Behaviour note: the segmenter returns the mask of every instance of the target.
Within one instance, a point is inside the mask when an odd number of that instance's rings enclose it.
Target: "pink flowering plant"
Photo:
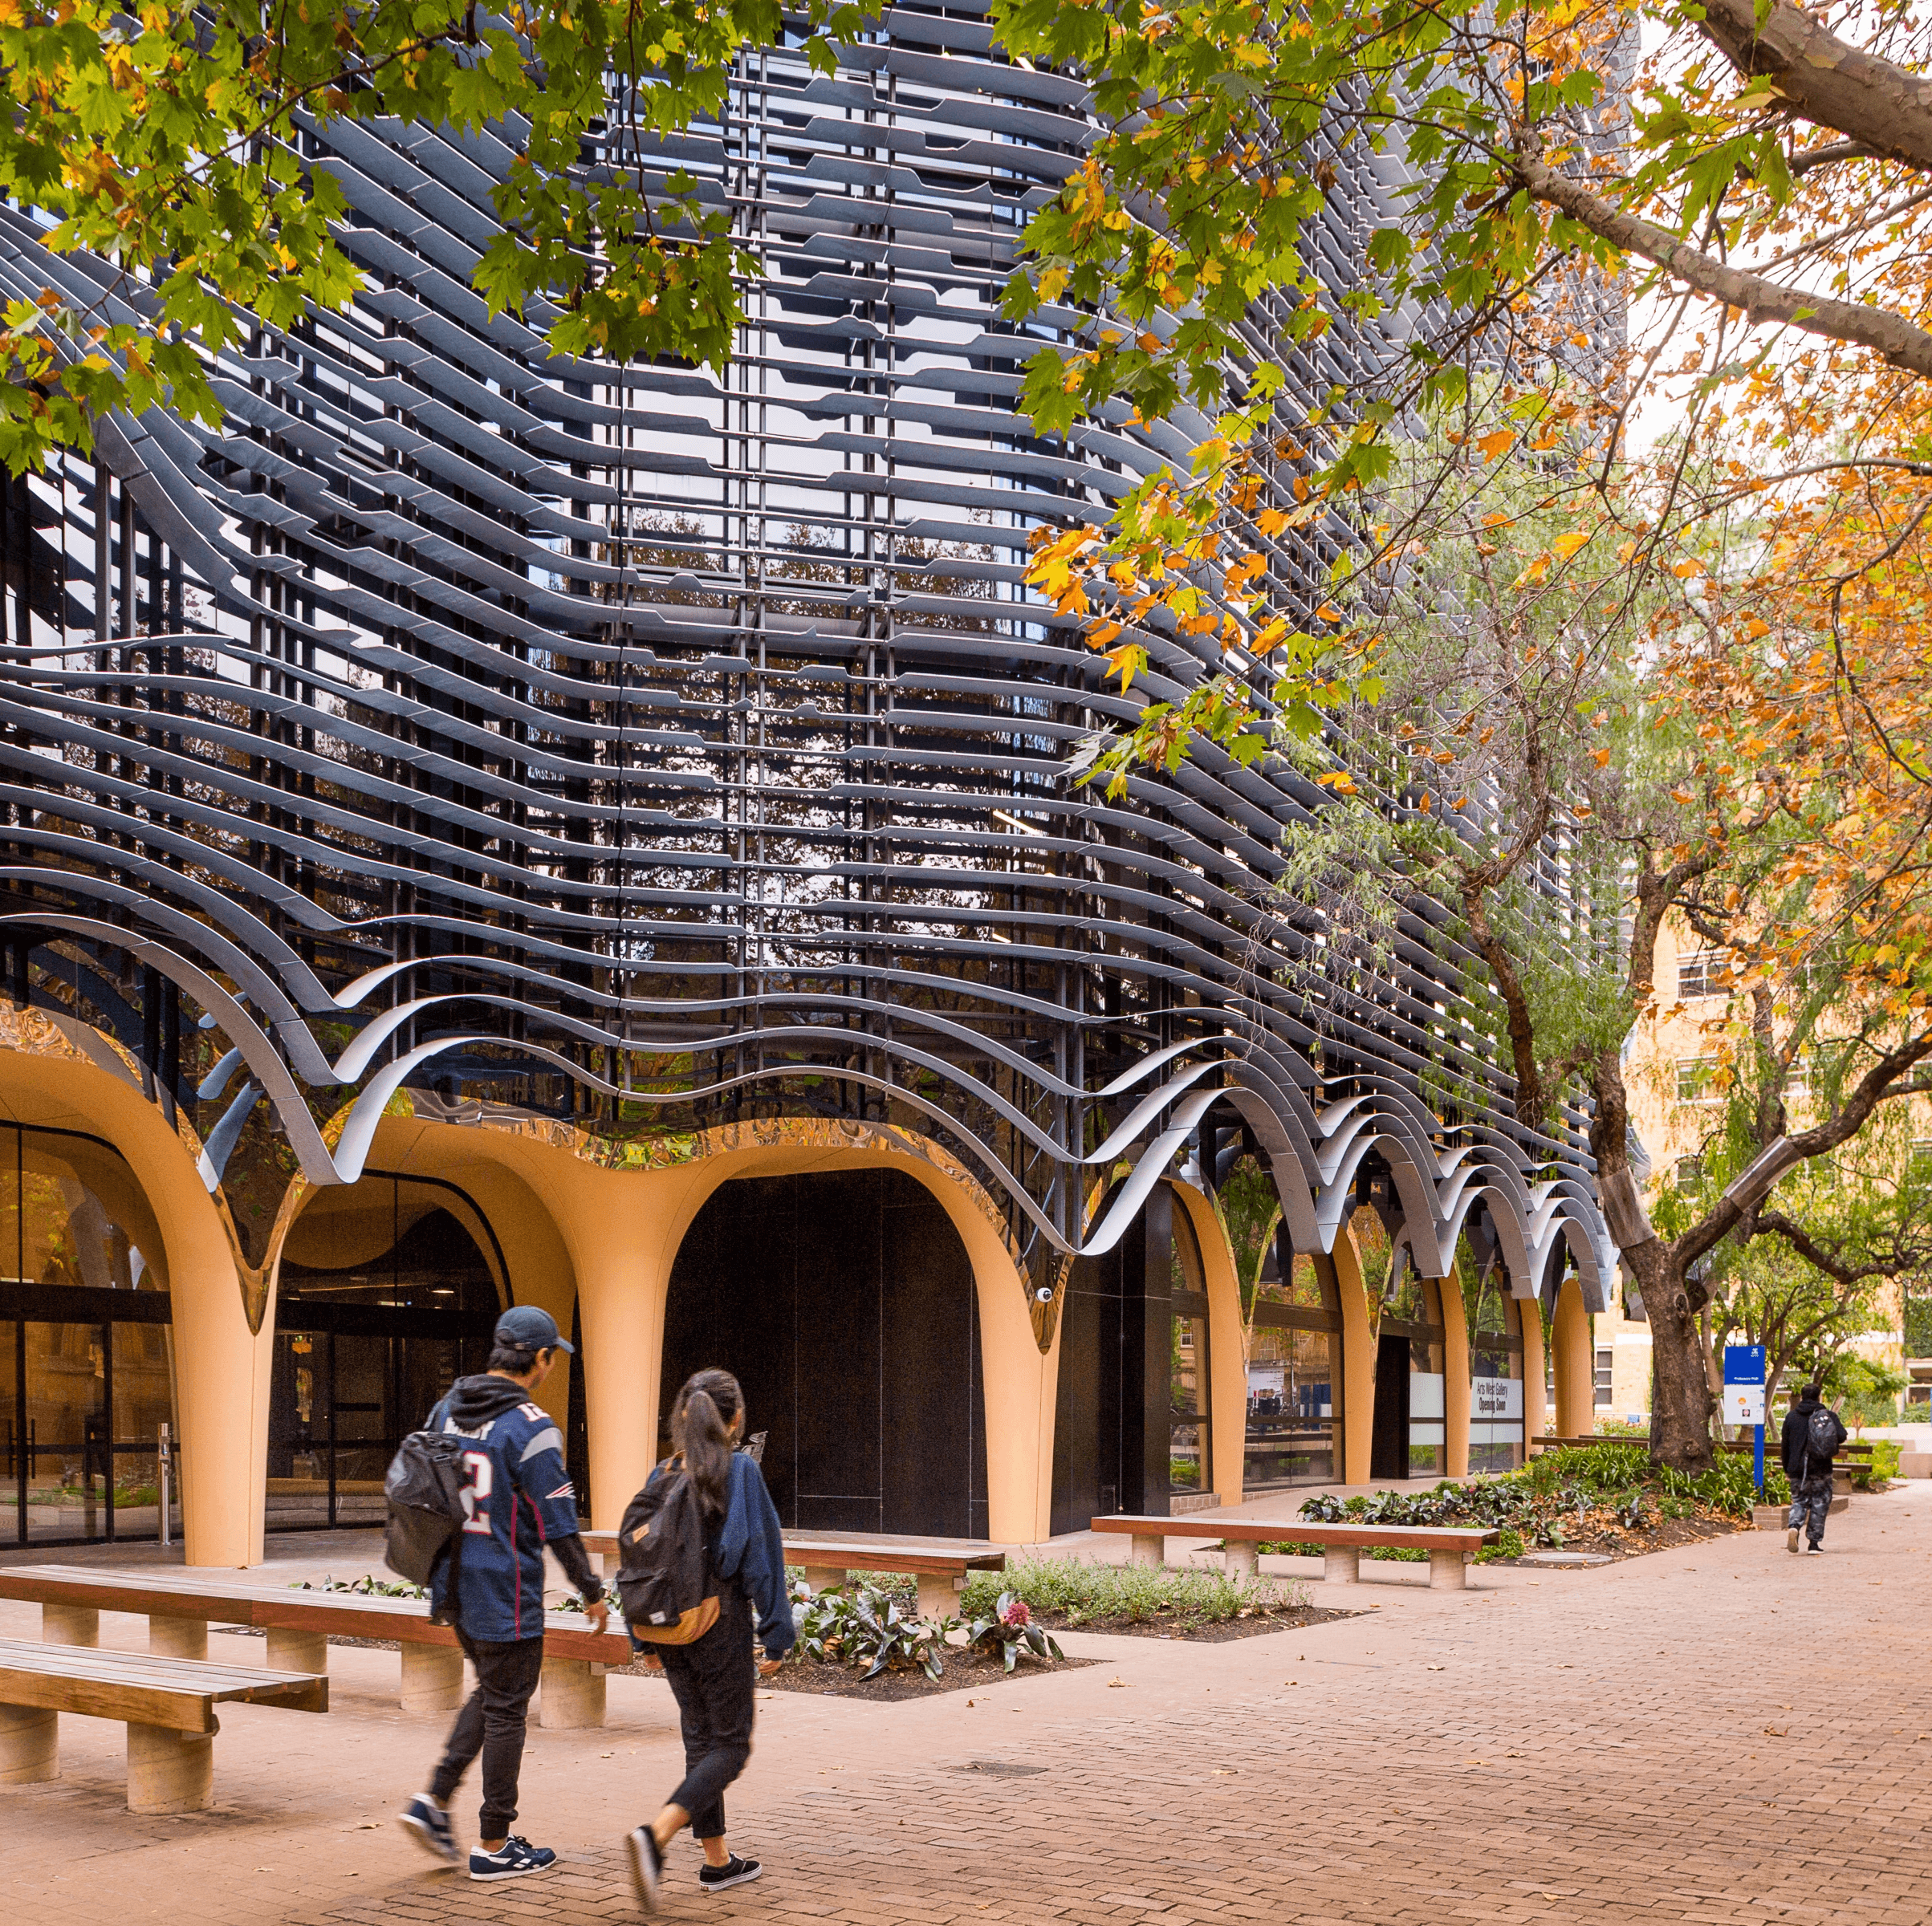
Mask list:
[[[1025,1599],[1010,1591],[1001,1593],[990,1614],[979,1616],[966,1627],[968,1648],[1002,1655],[1006,1672],[1011,1672],[1023,1655],[1043,1661],[1063,1660],[1065,1655],[1055,1640],[1033,1622],[1031,1608]]]

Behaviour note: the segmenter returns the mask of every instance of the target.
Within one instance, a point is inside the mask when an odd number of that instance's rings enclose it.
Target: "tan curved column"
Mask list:
[[[273,1298],[259,1333],[250,1331],[232,1245],[218,1208],[200,1179],[189,1134],[170,1127],[138,1087],[71,1049],[38,1011],[24,1019],[9,1008],[1,1032],[32,1047],[0,1047],[0,1106],[12,1123],[87,1132],[112,1143],[127,1161],[163,1246],[156,1257],[169,1286],[180,1424],[178,1473],[187,1562],[192,1565],[243,1567],[262,1558],[270,1370],[273,1343]]]
[[[1552,1324],[1557,1432],[1563,1437],[1590,1436],[1594,1432],[1594,1375],[1589,1317],[1584,1306],[1579,1281],[1573,1274],[1564,1278],[1556,1298]]]
[[[1523,1454],[1527,1463],[1532,1441],[1544,1436],[1548,1421],[1548,1407],[1545,1393],[1545,1354],[1540,1306],[1535,1299],[1521,1299],[1515,1301],[1523,1343],[1523,1356],[1525,1440]]]
[[[1209,1302],[1210,1420],[1214,1491],[1225,1505],[1241,1503],[1244,1481],[1247,1412],[1247,1363],[1238,1274],[1222,1223],[1208,1197],[1194,1187],[1170,1178],[1169,1189],[1185,1209],[1201,1254],[1205,1290]]]
[[[1453,1264],[1447,1278],[1436,1281],[1444,1331],[1446,1476],[1454,1480],[1466,1477],[1469,1468],[1470,1406],[1472,1402],[1470,1347],[1466,1310],[1458,1269]]]
[[[1335,1266],[1342,1321],[1343,1442],[1341,1481],[1354,1485],[1369,1482],[1373,1431],[1377,1342],[1369,1323],[1359,1249],[1351,1228],[1344,1224],[1333,1248],[1331,1261]]]

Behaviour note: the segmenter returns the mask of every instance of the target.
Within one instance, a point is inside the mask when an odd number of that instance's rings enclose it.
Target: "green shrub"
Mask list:
[[[1901,1441],[1895,1440],[1871,1440],[1873,1474],[1874,1480],[1889,1480],[1897,1475],[1902,1447]]]
[[[898,1598],[860,1586],[827,1589],[815,1596],[796,1599],[798,1638],[793,1653],[795,1662],[834,1663],[864,1670],[867,1680],[890,1670],[920,1669],[934,1680],[943,1673],[944,1624],[902,1609]]]
[[[1034,1613],[1063,1618],[1070,1627],[1099,1619],[1141,1623],[1165,1619],[1186,1623],[1214,1623],[1232,1619],[1245,1611],[1306,1604],[1306,1591],[1296,1581],[1263,1579],[1245,1582],[1206,1568],[1096,1565],[1065,1558],[1013,1562],[1004,1574],[971,1574],[961,1599],[961,1614],[970,1622],[994,1614],[1003,1592],[1023,1600]]]
[[[318,1591],[410,1600],[426,1599],[431,1595],[428,1588],[403,1579],[380,1578],[369,1572],[352,1580],[339,1579],[326,1574],[316,1582],[304,1580],[290,1582],[288,1588]]]
[[[1500,1529],[1498,1542],[1495,1546],[1480,1547],[1476,1554],[1476,1562],[1485,1563],[1507,1559],[1521,1558],[1525,1554],[1527,1546],[1522,1534],[1513,1527],[1504,1527]]]

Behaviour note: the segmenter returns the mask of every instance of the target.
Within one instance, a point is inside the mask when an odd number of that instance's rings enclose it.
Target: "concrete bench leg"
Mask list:
[[[401,1705],[404,1711],[413,1713],[434,1713],[455,1710],[463,1703],[464,1658],[460,1648],[405,1644],[401,1650]],[[544,1677],[548,1677],[548,1663],[544,1666]]]
[[[958,1615],[960,1610],[960,1594],[963,1588],[963,1581],[929,1575],[916,1575],[918,1614],[923,1618],[940,1621]]]
[[[603,1668],[584,1660],[545,1658],[542,1666],[538,1722],[545,1729],[572,1729],[602,1727],[606,1719],[607,1684]]]
[[[83,1606],[46,1603],[42,1606],[43,1643],[97,1648],[99,1642],[100,1613],[98,1608]]]
[[[1164,1538],[1158,1535],[1133,1535],[1129,1541],[1129,1563],[1140,1566],[1160,1566],[1164,1562]]]
[[[1429,1553],[1430,1575],[1429,1582],[1430,1589],[1466,1589],[1466,1570],[1463,1554],[1459,1550],[1431,1550]]]
[[[806,1565],[803,1569],[804,1580],[815,1595],[827,1589],[842,1586],[846,1583],[847,1573],[844,1568]]]
[[[208,1657],[208,1623],[204,1620],[154,1614],[149,1617],[149,1650],[152,1654],[205,1662]]]
[[[1356,1546],[1325,1546],[1324,1550],[1324,1576],[1325,1583],[1353,1584],[1360,1581],[1360,1548]]]
[[[1258,1575],[1259,1548],[1253,1542],[1224,1542],[1224,1571],[1228,1579],[1245,1582],[1252,1581]]]
[[[212,1802],[213,1734],[199,1734],[130,1722],[127,1728],[127,1802],[129,1810],[139,1814],[165,1814],[205,1810]]]
[[[33,1784],[58,1778],[58,1713],[48,1709],[0,1705],[0,1785]]]
[[[270,1626],[266,1631],[266,1664],[270,1670],[309,1674],[324,1674],[327,1670],[327,1637],[324,1633],[290,1627]]]

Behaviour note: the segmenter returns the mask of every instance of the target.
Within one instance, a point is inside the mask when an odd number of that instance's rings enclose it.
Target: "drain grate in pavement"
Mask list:
[[[954,1766],[946,1769],[957,1773],[977,1772],[994,1776],[1031,1776],[1046,1772],[1046,1768],[1007,1761],[990,1760]]]

